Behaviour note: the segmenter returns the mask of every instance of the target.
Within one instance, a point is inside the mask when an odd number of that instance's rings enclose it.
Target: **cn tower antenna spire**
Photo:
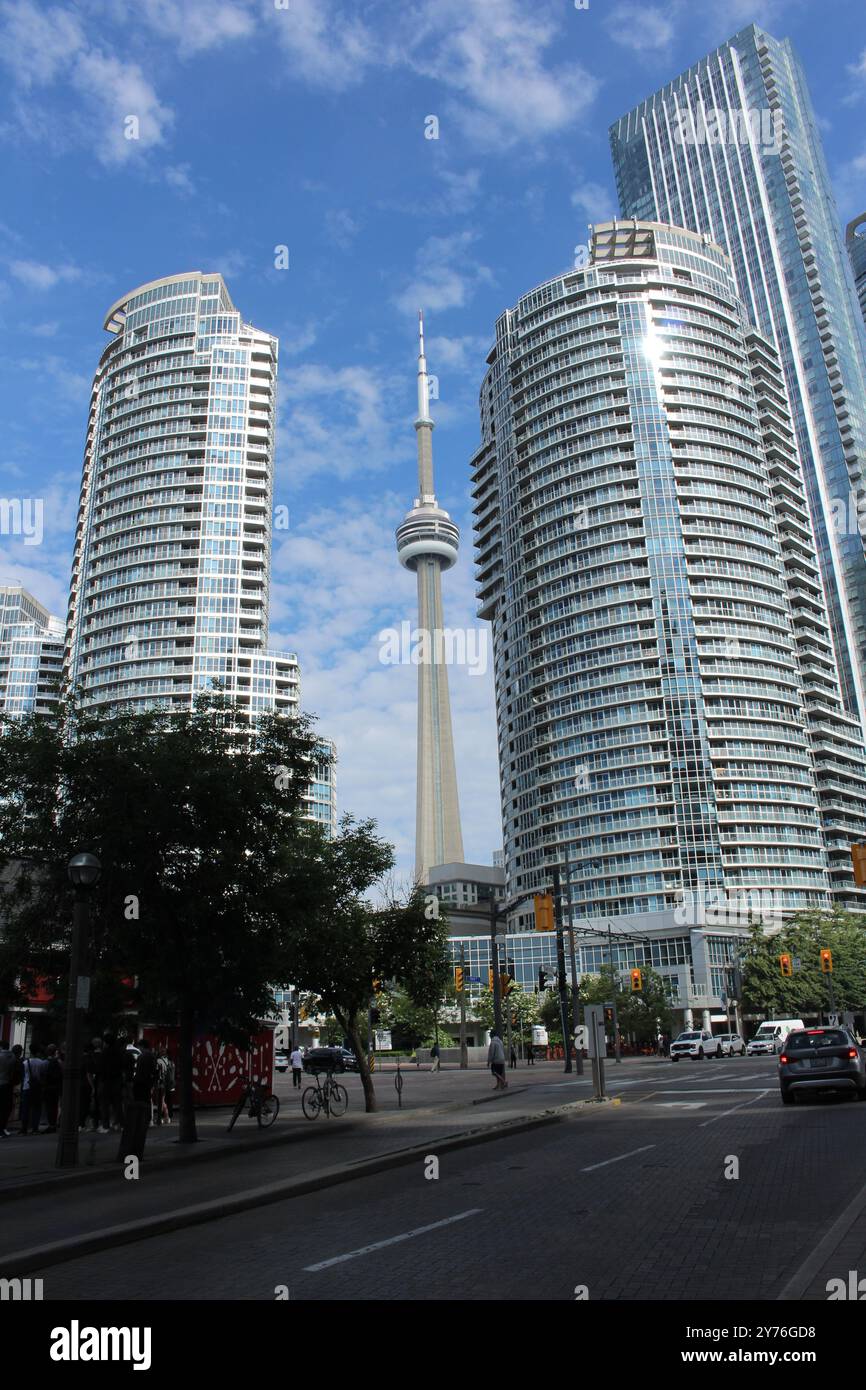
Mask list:
[[[439,507],[434,490],[432,454],[433,421],[429,412],[429,382],[425,349],[423,313],[419,308],[418,403],[418,415],[415,421],[418,461],[419,496],[396,533],[399,561],[417,576],[419,630],[425,633],[430,650],[428,659],[419,663],[416,819],[416,880],[427,887],[430,869],[439,864],[463,862],[463,852],[446,661],[440,644],[444,628],[441,575],[458,561],[459,530],[446,511]]]

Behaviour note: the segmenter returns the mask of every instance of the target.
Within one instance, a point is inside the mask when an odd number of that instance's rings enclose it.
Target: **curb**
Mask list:
[[[403,1166],[427,1156],[432,1145],[428,1143],[386,1152],[368,1159],[357,1160],[319,1171],[315,1176],[270,1184],[238,1194],[180,1208],[172,1212],[117,1225],[95,1232],[14,1252],[0,1257],[4,1277],[24,1275],[91,1254],[248,1211]],[[568,1113],[585,1108],[588,1102],[576,1101],[517,1120],[510,1120],[435,1140],[437,1153],[454,1151],[560,1122]]]

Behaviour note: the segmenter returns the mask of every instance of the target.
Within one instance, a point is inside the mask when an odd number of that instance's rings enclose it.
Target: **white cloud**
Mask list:
[[[413,279],[396,298],[396,304],[404,312],[417,313],[418,308],[433,312],[462,307],[468,303],[480,283],[492,283],[493,276],[489,267],[480,264],[470,256],[470,249],[477,239],[477,232],[468,229],[450,236],[431,236],[418,251]]]
[[[606,186],[591,180],[587,180],[580,184],[571,194],[571,204],[585,217],[587,222],[600,222],[609,220],[616,212],[618,204],[615,198]]]
[[[862,213],[866,198],[866,147],[862,152],[837,168],[833,176],[833,186],[842,221],[846,222]]]
[[[58,331],[60,324],[56,321],[47,321],[42,323],[26,326],[23,330],[30,335],[41,338],[50,338],[55,336]]]
[[[559,63],[549,60],[563,36],[562,9],[543,0],[535,0],[529,13],[515,0],[441,0],[435,5],[414,5],[400,39],[409,48],[411,64],[417,71],[442,83],[454,96],[450,107],[465,134],[482,146],[505,149],[520,139],[538,140],[569,127],[592,105],[600,86],[599,80],[577,62]]]
[[[404,423],[388,413],[395,390],[400,384],[366,366],[330,367],[309,363],[281,371],[279,392],[278,481],[292,490],[314,474],[324,473],[341,480],[363,471],[378,471],[407,456],[413,440]]]
[[[382,61],[383,46],[371,30],[353,13],[355,6],[347,7],[329,0],[290,0],[289,9],[272,10],[272,31],[277,33],[278,41],[290,58],[292,75],[312,85],[325,87],[333,91],[342,91],[361,82],[370,67]]]
[[[329,209],[325,216],[325,231],[326,239],[341,250],[348,250],[351,246],[360,229],[360,223],[345,209]]]
[[[431,337],[427,335],[427,356],[431,367],[458,372],[468,372],[474,375],[472,379],[480,383],[485,367],[485,360],[494,339],[477,336],[465,335],[456,337],[438,336]]]
[[[230,4],[223,0],[185,0],[181,5],[175,0],[135,0],[134,18],[143,18],[148,25],[161,36],[170,39],[180,55],[188,56],[234,41],[250,37],[256,30],[254,15],[246,0]]]
[[[74,265],[60,265],[54,266],[28,260],[16,260],[10,263],[10,273],[28,288],[40,291],[45,291],[54,288],[58,283],[82,279],[82,272]]]
[[[196,192],[195,185],[190,175],[190,166],[187,162],[182,164],[167,166],[164,171],[165,182],[181,194],[192,195]]]
[[[676,26],[670,12],[645,4],[624,3],[613,6],[604,24],[611,38],[620,45],[639,51],[666,49],[671,43],[676,32]]]

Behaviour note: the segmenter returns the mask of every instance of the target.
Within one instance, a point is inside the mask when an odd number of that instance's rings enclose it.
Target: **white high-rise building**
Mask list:
[[[50,714],[56,706],[63,653],[64,631],[62,620],[51,615],[45,607],[20,585],[0,586],[0,712],[15,717],[31,713]]]
[[[88,707],[188,707],[197,693],[217,680],[251,717],[268,710],[292,712],[298,707],[299,672],[295,655],[267,651],[268,612],[278,339],[242,320],[220,275],[194,271],[154,280],[122,296],[110,307],[103,326],[112,336],[101,357],[92,390],[69,602],[63,677]]]
[[[415,423],[418,455],[419,495],[396,533],[399,561],[417,575],[420,647],[418,697],[415,879],[426,885],[432,866],[464,861],[445,652],[441,573],[457,561],[459,530],[446,511],[439,507],[434,488],[432,454],[433,421],[429,411],[429,391],[422,319],[419,314],[418,415]]]

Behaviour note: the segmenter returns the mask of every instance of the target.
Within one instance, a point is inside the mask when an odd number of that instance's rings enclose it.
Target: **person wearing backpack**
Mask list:
[[[46,1049],[42,1086],[43,1086],[43,1101],[46,1123],[41,1132],[56,1133],[63,1074],[63,1070],[55,1044],[49,1044]]]

